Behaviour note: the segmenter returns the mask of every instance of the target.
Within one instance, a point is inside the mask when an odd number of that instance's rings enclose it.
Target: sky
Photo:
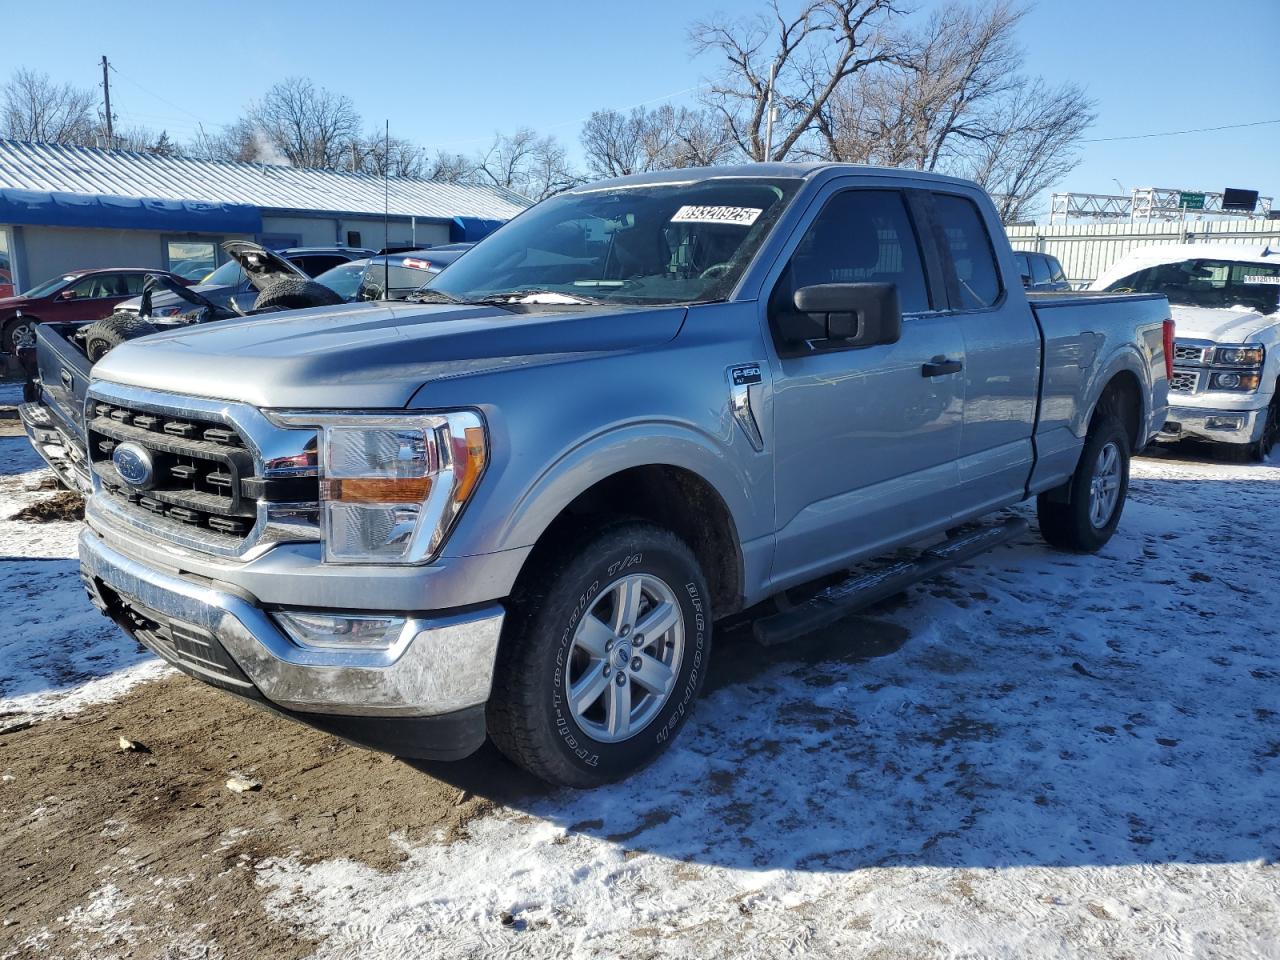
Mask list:
[[[560,138],[576,155],[579,126],[596,109],[693,102],[716,61],[692,56],[686,34],[696,18],[722,19],[762,9],[755,0],[647,0],[643,3],[487,2],[476,3],[220,2],[216,5],[136,2],[116,5],[44,1],[0,4],[0,23],[19,43],[5,43],[0,68],[26,66],[79,85],[101,85],[100,56],[112,62],[112,104],[120,124],[164,128],[179,141],[230,122],[273,81],[298,74],[351,97],[372,128],[389,119],[392,132],[431,148],[470,153],[487,145],[495,132],[525,125]],[[1280,119],[1274,63],[1280,34],[1280,0],[1039,0],[1020,27],[1027,71],[1053,82],[1079,82],[1098,103],[1098,120],[1088,135],[1092,140]],[[1280,195],[1280,123],[1224,131],[1083,144],[1081,164],[1055,189],[1112,194],[1142,185],[1214,191],[1230,185]],[[946,0],[916,0],[920,17]]]

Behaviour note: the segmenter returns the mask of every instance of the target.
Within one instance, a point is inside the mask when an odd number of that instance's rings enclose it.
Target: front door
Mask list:
[[[890,189],[833,189],[802,237],[768,300],[772,330],[782,312],[793,309],[794,290],[816,283],[889,282],[896,284],[904,316],[899,342],[853,349],[829,341],[798,347],[774,340],[774,424],[776,495],[776,544],[773,587],[782,588],[945,526],[952,511],[949,494],[956,482],[963,418],[963,338],[955,318],[941,311],[926,279],[925,256],[904,192]]]

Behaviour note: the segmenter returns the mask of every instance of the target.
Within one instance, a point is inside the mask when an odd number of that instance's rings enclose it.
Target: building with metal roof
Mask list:
[[[491,186],[453,184],[414,178],[393,178],[264,164],[205,160],[0,139],[0,296],[7,282],[21,290],[68,269],[98,266],[139,266],[172,269],[193,276],[218,264],[223,255],[217,244],[226,239],[254,239],[273,247],[344,245],[377,248],[398,244],[421,246],[479,238],[527,207],[531,201],[511,191]]]

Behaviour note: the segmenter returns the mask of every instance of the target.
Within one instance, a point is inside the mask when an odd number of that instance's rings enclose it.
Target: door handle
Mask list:
[[[73,377],[65,369],[60,372],[60,379],[64,387],[69,391],[73,389]]]
[[[923,364],[921,370],[922,376],[927,378],[952,374],[960,372],[963,368],[963,361],[947,359],[943,356],[938,356]]]

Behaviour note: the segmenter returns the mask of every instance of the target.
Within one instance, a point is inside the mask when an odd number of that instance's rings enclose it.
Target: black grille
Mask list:
[[[235,546],[249,534],[256,519],[256,499],[265,492],[263,483],[254,474],[254,458],[237,432],[222,423],[132,410],[120,405],[91,401],[87,430],[92,468],[106,494],[127,510],[146,512],[149,522],[174,523],[185,529],[200,528],[207,535]],[[152,458],[154,480],[144,489],[129,484],[121,477],[111,459],[117,446],[128,441],[146,449]]]

